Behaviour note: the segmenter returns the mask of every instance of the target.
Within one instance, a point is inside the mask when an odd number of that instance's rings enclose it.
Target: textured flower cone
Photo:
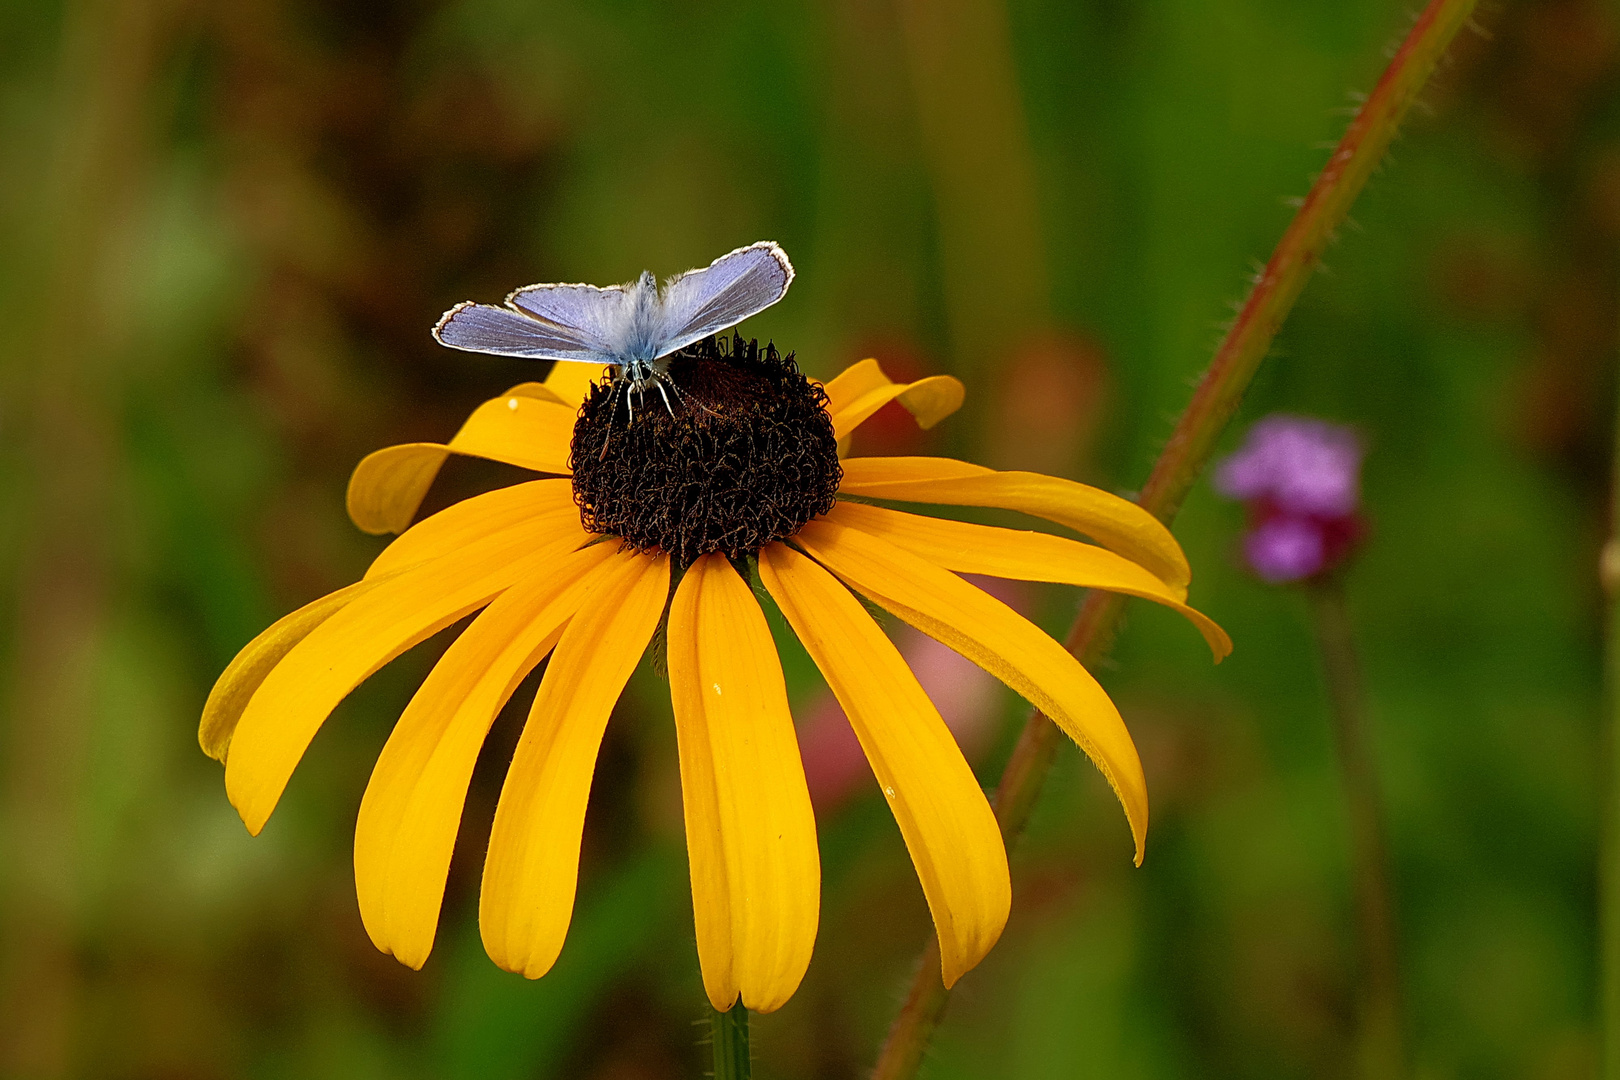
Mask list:
[[[729,358],[771,382],[754,404],[777,419],[784,386],[813,404],[789,418],[826,447],[825,462],[796,465],[827,497],[777,484],[757,522],[700,527],[757,487],[751,462],[726,449],[713,468],[737,470],[731,490],[709,490],[702,458],[687,475],[693,512],[622,513],[618,479],[607,465],[614,441],[668,429],[697,446],[728,446],[698,400],[619,428],[599,369],[561,362],[546,383],[526,383],[479,407],[448,443],[392,446],[362,460],[349,485],[350,516],[369,533],[401,532],[358,582],[289,614],[247,645],[222,675],[204,709],[199,741],[226,766],[226,791],[252,834],[262,829],[320,724],[356,685],[403,651],[476,612],[413,696],[381,753],[359,811],[355,840],[356,885],[363,922],[377,947],[418,968],[434,942],[450,860],[475,762],[492,723],[526,673],[550,658],[504,782],[485,860],[479,920],[487,952],[503,968],[538,978],[557,960],[571,919],[587,797],[608,716],[661,621],[667,619],[668,669],[677,733],[698,948],[705,988],[715,1008],[776,1009],[792,995],[808,966],[817,929],[820,881],[815,829],[779,661],[759,601],[742,572],[753,567],[847,714],[905,840],[936,926],[947,986],[978,963],[999,938],[1011,904],[1006,853],[988,801],[939,714],[861,597],[966,656],[1035,704],[1077,742],[1113,786],[1125,810],[1140,863],[1148,820],[1147,790],[1135,746],[1115,706],[1079,661],[1022,616],[957,575],[969,573],[1104,589],[1153,600],[1185,615],[1221,659],[1231,648],[1221,629],[1185,604],[1190,572],[1178,544],[1156,519],[1128,501],[1070,481],[928,457],[836,459],[856,426],[895,399],[929,427],[961,406],[962,385],[946,376],[897,385],[868,359],[817,388],[786,361],[737,342]],[[411,525],[422,499],[450,453],[480,456],[553,475],[472,497]],[[864,500],[1005,508],[1045,519],[1097,541],[924,517]],[[614,514],[648,536],[588,530]],[[591,488],[569,466],[588,444]],[[746,448],[770,434],[744,428],[728,437]],[[708,342],[709,364],[729,360]],[[587,437],[588,416],[608,424]]]

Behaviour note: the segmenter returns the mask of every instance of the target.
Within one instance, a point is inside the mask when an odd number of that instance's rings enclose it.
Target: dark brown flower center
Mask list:
[[[638,549],[667,551],[681,566],[716,550],[734,559],[789,536],[832,507],[842,474],[825,392],[798,372],[792,353],[783,358],[774,347],[735,337],[729,345],[712,337],[677,354],[668,368],[668,408],[656,385],[637,393],[626,385],[597,384],[587,398],[574,429],[571,457],[574,494],[587,530],[620,537]]]

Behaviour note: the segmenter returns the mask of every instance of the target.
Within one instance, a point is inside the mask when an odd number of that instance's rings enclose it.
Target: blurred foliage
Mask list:
[[[321,733],[264,836],[248,839],[192,733],[208,685],[238,647],[277,615],[354,578],[380,545],[346,523],[342,487],[353,462],[385,442],[444,438],[473,405],[536,369],[436,348],[426,330],[447,305],[542,280],[612,281],[682,269],[761,237],[783,242],[801,273],[788,301],[750,323],[822,377],[871,354],[897,375],[951,370],[968,382],[969,407],[926,436],[884,416],[859,435],[868,451],[944,451],[1128,489],[1142,480],[1253,261],[1267,255],[1358,89],[1370,87],[1411,12],[1392,0],[1303,5],[1269,0],[849,0],[659,4],[646,0],[0,1],[0,547],[6,574],[0,810],[0,1074],[48,1077],[690,1077],[706,1067],[667,692],[649,669],[620,704],[597,775],[575,924],[557,970],[534,984],[495,970],[474,927],[479,856],[518,716],[498,724],[470,798],[436,954],[418,975],[373,951],[357,918],[349,858],[353,818],[374,754],[441,640],[402,659],[352,696]],[[1285,331],[1244,412],[1296,409],[1355,424],[1368,438],[1367,501],[1376,532],[1350,578],[1390,819],[1409,1023],[1420,1078],[1592,1076],[1598,547],[1605,500],[1620,233],[1619,23],[1598,0],[1517,0],[1495,6],[1462,42]],[[1238,652],[1215,670],[1173,615],[1139,609],[1103,676],[1139,738],[1155,806],[1147,864],[1134,871],[1118,806],[1080,755],[1066,752],[1015,862],[1015,911],[1002,945],[960,988],[928,1068],[934,1078],[1342,1076],[1353,1003],[1345,822],[1303,600],[1247,579],[1232,556],[1241,512],[1200,489],[1177,527],[1196,570],[1193,600],[1231,630]],[[873,792],[821,816],[825,887],[816,962],[792,1003],[754,1025],[759,1074],[791,1080],[863,1076],[929,923],[896,828]],[[463,462],[446,471],[433,506],[508,476]],[[1003,737],[976,765],[991,783],[1024,707],[1002,695]],[[1036,599],[1044,624],[1061,632],[1077,597],[1054,589]],[[790,642],[784,651],[796,702],[820,689]]]

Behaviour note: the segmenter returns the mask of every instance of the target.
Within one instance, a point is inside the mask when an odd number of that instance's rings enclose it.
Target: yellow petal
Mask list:
[[[672,603],[668,631],[668,670],[677,731],[698,950],[705,988],[714,1009],[727,1011],[740,996],[746,1007],[762,1013],[778,1009],[796,991],[810,960],[818,923],[820,872],[814,819],[774,641],[754,595],[722,554],[699,558],[687,571]]]
[[[978,664],[1030,701],[1076,741],[1109,781],[1123,805],[1135,840],[1138,865],[1143,854],[1148,817],[1146,785],[1136,748],[1115,706],[1092,676],[1062,646],[1004,604],[952,574],[885,540],[822,518],[807,525],[794,539],[821,563],[880,606]]]
[[[578,525],[579,511],[573,499],[571,480],[564,478],[549,478],[503,487],[462,500],[411,526],[383,550],[366,571],[367,580],[461,549],[483,537],[517,526],[549,527],[553,525],[561,532],[568,529],[569,520]]]
[[[979,962],[999,938],[1008,916],[1011,898],[1007,860],[999,828],[985,795],[943,720],[893,644],[844,585],[810,559],[779,543],[761,550],[759,564],[762,581],[817,664],[852,725],[898,823],[918,873],[938,933],[944,984],[949,987]]]
[[[557,361],[545,381],[545,386],[564,403],[576,409],[583,403],[592,385],[610,376],[614,370],[612,366],[573,362]]]
[[[840,501],[827,518],[890,541],[947,570],[1021,580],[1042,581],[1103,589],[1152,600],[1181,613],[1201,631],[1218,662],[1231,652],[1230,637],[1209,618],[1180,602],[1180,593],[1134,562],[1103,548],[1044,533],[999,528],[917,515],[877,506]]]
[[[897,400],[914,415],[920,427],[927,429],[959,409],[965,397],[965,390],[960,381],[950,376],[933,376],[905,384],[894,383],[883,373],[876,360],[868,359],[853,365],[825,385],[836,437],[841,441],[847,438],[857,426],[890,401]]]
[[[550,969],[561,949],[572,913],[585,811],[596,757],[610,712],[655,630],[668,596],[669,562],[667,556],[615,551],[599,581],[564,632],[543,679],[503,785],[485,862],[480,903],[480,928],[486,951],[500,967],[535,979]]]
[[[558,401],[511,393],[481,404],[448,444],[414,443],[384,448],[364,458],[351,476],[346,499],[350,516],[361,530],[372,533],[399,532],[406,528],[450,452],[487,458],[545,473],[570,473],[568,461],[576,409]]]
[[[999,507],[1045,518],[1092,537],[1103,545],[1140,564],[1180,592],[1182,600],[1191,575],[1185,556],[1167,527],[1137,504],[1099,489],[1068,480],[1029,472],[1000,472],[952,459],[923,457],[846,458],[841,493],[866,497],[938,504]]]
[[[538,399],[577,408],[579,402],[569,400],[544,383],[531,381],[519,384],[507,390],[503,397],[518,396]]]
[[[567,474],[571,472],[568,462],[574,425],[577,419],[577,408],[559,402],[510,394],[481,404],[448,444],[450,451],[486,458],[541,472]]]
[[[404,710],[377,762],[360,808],[355,835],[355,881],[363,921],[374,943],[412,968],[420,968],[431,951],[451,857],[473,769],[491,724],[521,679],[553,648],[593,582],[592,574],[614,550],[612,545],[596,544],[566,556],[504,592],[452,643]]]
[[[868,358],[854,363],[823,385],[829,400],[828,407],[830,413],[835,413],[847,407],[858,398],[872,391],[892,383],[875,359]]]
[[[578,525],[571,534],[552,528],[515,527],[381,581],[318,626],[276,665],[253,695],[239,721],[226,758],[226,792],[251,833],[258,834],[274,808],[292,772],[317,730],[340,700],[369,675],[407,649],[482,606],[522,577],[542,571],[580,543]]]
[[[378,534],[404,531],[450,453],[447,447],[437,443],[410,443],[386,447],[364,457],[351,476],[346,495],[347,509],[352,521],[364,532]]]
[[[377,581],[362,581],[338,590],[306,605],[279,620],[241,649],[216,682],[205,704],[199,729],[199,741],[205,753],[219,761],[225,761],[231,740],[241,716],[253,694],[271,671],[289,651],[329,618],[375,585]]]

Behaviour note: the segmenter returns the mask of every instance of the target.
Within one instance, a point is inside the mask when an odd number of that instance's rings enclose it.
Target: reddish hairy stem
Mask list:
[[[1399,126],[1454,37],[1472,14],[1478,0],[1432,0],[1420,15],[1299,208],[1220,345],[1142,489],[1138,502],[1168,524],[1172,521],[1199,475],[1274,339],[1349,210],[1384,155]],[[874,1080],[905,1080],[914,1076],[949,997],[942,985],[937,944],[930,942],[872,1073]],[[1023,831],[1060,742],[1058,730],[1042,713],[1032,713],[1004,770],[993,804],[1005,839],[1010,846]],[[1086,599],[1064,644],[1085,663],[1106,652],[1124,605],[1121,598],[1093,590]]]

